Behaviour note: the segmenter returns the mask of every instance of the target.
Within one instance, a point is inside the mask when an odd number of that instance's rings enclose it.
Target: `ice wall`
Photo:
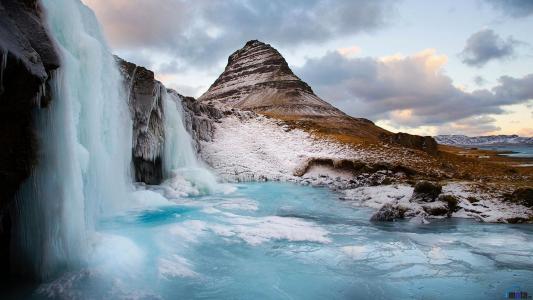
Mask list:
[[[88,234],[95,228],[96,222],[102,215],[109,214],[126,204],[131,186],[130,166],[131,160],[131,122],[126,99],[122,92],[121,79],[113,58],[103,38],[94,14],[78,0],[42,0],[50,32],[54,39],[62,60],[62,67],[54,74],[50,83],[53,100],[48,107],[36,110],[35,115],[40,149],[38,166],[31,177],[21,189],[17,198],[16,212],[18,216],[14,225],[12,253],[12,264],[15,271],[41,278],[45,278],[65,268],[85,264],[88,246]]]

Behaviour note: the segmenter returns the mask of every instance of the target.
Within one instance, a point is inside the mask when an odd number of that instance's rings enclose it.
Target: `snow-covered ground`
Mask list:
[[[473,218],[485,222],[507,222],[514,218],[528,219],[533,212],[529,209],[523,206],[510,203],[503,203],[492,195],[473,191],[469,183],[465,182],[454,182],[443,185],[442,195],[454,195],[458,200],[459,211],[453,213],[452,217],[467,218]],[[422,205],[431,205],[436,206],[444,204],[438,201],[430,203],[419,203],[410,201],[413,193],[413,187],[402,184],[395,185],[367,186],[344,190],[343,192],[343,200],[350,201],[354,204],[352,205],[369,207],[378,209],[387,204],[397,205],[418,214],[424,211]],[[435,216],[424,216],[434,218]]]
[[[295,172],[306,166],[310,159],[338,159],[357,160],[374,163],[398,161],[403,153],[397,153],[396,158],[391,152],[355,148],[331,141],[316,139],[308,133],[299,129],[292,129],[280,121],[262,116],[241,117],[237,116],[228,116],[215,125],[215,134],[212,142],[201,142],[202,157],[224,181],[234,182],[272,180],[291,181],[308,185],[324,185],[342,191],[344,199],[358,205],[378,209],[388,203],[399,205],[406,208],[415,215],[423,215],[423,207],[444,205],[439,201],[432,203],[419,203],[410,200],[414,189],[406,184],[367,186],[371,184],[380,184],[384,178],[401,178],[401,174],[394,174],[390,171],[381,170],[373,174],[362,174],[355,177],[348,171],[337,170],[326,166],[312,166],[301,176],[296,176]],[[459,201],[459,210],[452,215],[456,217],[473,218],[486,222],[506,222],[514,218],[528,219],[532,211],[526,207],[501,201],[494,195],[481,193],[466,182],[453,182],[443,186],[443,195],[454,195]]]
[[[298,129],[291,129],[278,121],[261,116],[243,120],[234,116],[223,119],[221,123],[217,124],[214,142],[202,142],[202,158],[224,179],[230,181],[277,180],[284,181],[300,179],[292,174],[311,158],[358,159],[364,158],[364,154],[353,150],[346,146],[334,142],[316,140],[307,133]]]

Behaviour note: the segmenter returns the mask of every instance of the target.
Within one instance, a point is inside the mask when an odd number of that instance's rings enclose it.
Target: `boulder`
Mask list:
[[[398,220],[403,219],[406,211],[406,209],[400,206],[389,203],[387,203],[382,206],[377,212],[372,215],[371,220],[372,221],[385,221],[390,222]]]
[[[438,199],[440,201],[446,203],[448,210],[447,216],[450,217],[453,213],[458,211],[460,209],[459,204],[459,199],[456,197],[452,195],[440,195]]]
[[[427,202],[431,202],[435,201],[442,191],[442,186],[436,183],[432,183],[427,181],[420,181],[415,185],[412,197],[411,196],[411,201]]]
[[[444,216],[451,217],[453,213],[457,211],[459,208],[458,204],[459,200],[455,196],[451,195],[440,195],[436,201],[428,203],[422,205],[423,210],[430,216]]]

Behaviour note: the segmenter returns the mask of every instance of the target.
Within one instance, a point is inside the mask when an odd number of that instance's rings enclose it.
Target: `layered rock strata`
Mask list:
[[[224,71],[207,91],[198,100],[202,102],[212,103],[216,105],[247,110],[252,110],[259,113],[266,113],[288,115],[346,116],[343,112],[316,96],[309,85],[299,79],[291,70],[282,55],[268,44],[254,40],[246,43],[244,47],[230,55],[227,66]]]

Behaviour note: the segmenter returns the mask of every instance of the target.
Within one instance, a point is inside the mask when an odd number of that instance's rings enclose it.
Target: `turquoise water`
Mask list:
[[[504,144],[500,145],[497,144],[493,145],[474,146],[481,149],[490,150],[510,152],[502,155],[505,156],[525,158],[533,158],[533,144]]]
[[[505,291],[514,286],[533,293],[533,226],[524,225],[483,224],[468,220],[454,219],[423,225],[406,222],[375,224],[369,222],[372,210],[353,206],[350,202],[342,201],[328,189],[276,183],[237,184],[237,190],[229,194],[177,199],[171,204],[140,209],[107,219],[99,225],[98,233],[91,237],[92,255],[86,268],[66,273],[38,287],[12,293],[19,298],[45,299],[49,298],[66,299],[381,299],[502,299]]]

